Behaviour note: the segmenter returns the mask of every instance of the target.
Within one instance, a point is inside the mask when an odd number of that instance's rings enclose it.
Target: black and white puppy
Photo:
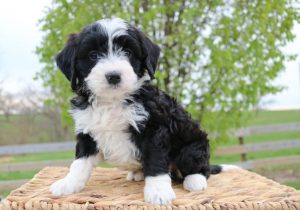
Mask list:
[[[70,171],[66,177],[52,184],[50,190],[55,195],[66,195],[82,191],[95,165],[100,161],[105,161],[113,165],[129,171],[127,179],[138,181],[145,179],[144,196],[145,201],[154,204],[169,204],[175,197],[171,182],[171,176],[182,179],[184,188],[189,191],[204,190],[207,186],[207,179],[211,173],[218,173],[222,170],[222,166],[209,166],[209,159],[210,155],[207,134],[199,128],[198,123],[192,120],[189,113],[171,97],[151,84],[150,81],[154,76],[160,52],[160,48],[149,40],[141,31],[118,18],[100,20],[85,27],[80,33],[71,35],[63,50],[56,57],[57,64],[70,82],[72,89],[77,95],[71,101],[72,107],[70,111],[74,119],[77,142],[76,151],[76,158],[70,167]]]

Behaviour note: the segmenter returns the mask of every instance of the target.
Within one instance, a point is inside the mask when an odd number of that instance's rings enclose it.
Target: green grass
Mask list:
[[[263,142],[272,141],[289,140],[296,140],[296,139],[300,140],[300,131],[291,131],[287,132],[278,132],[272,133],[258,134],[245,137],[245,143],[252,143]]]
[[[15,172],[1,172],[0,175],[0,181],[15,180],[26,179],[30,179],[38,172],[36,171],[17,171]],[[5,197],[12,191],[10,190],[4,189],[0,189],[0,197]]]
[[[284,184],[291,187],[296,188],[294,189],[300,190],[300,182],[285,182]]]
[[[264,111],[258,114],[251,122],[252,126],[255,125],[275,124],[278,123],[280,124],[296,122],[300,122],[300,110],[295,110],[291,111]],[[293,140],[300,140],[300,131],[290,131],[288,132],[279,132],[260,134],[253,135],[245,137],[244,142],[246,144],[260,143],[267,142],[295,139]],[[253,153],[247,153],[247,159],[253,160],[257,159],[270,158],[283,156],[300,155],[300,149],[298,148],[281,150],[273,151],[269,151]],[[225,163],[240,162],[240,155],[224,155],[221,157],[217,157],[212,154],[211,163]],[[229,146],[238,145],[238,139],[236,138],[221,144],[218,146]]]
[[[30,179],[38,172],[36,171],[18,171],[14,172],[1,172],[0,175],[0,179],[1,181],[12,180],[29,179]]]
[[[294,110],[274,111],[269,111],[263,110],[265,111],[260,111],[252,117],[252,118],[249,123],[250,126],[258,126],[274,124],[284,124],[289,123],[300,122],[300,110]]]
[[[12,180],[26,179],[30,179],[39,171],[16,171],[14,172],[1,172],[0,175],[0,179],[1,181]],[[100,164],[97,166],[104,168],[111,168],[112,166],[108,164]]]
[[[272,151],[265,151],[253,153],[248,153],[247,155],[247,159],[252,160],[268,158],[273,158],[277,157],[286,156],[300,155],[300,149],[298,148],[291,148],[293,149],[288,149]],[[214,156],[212,153],[211,161],[212,163],[217,164],[226,163],[230,163],[239,162],[240,160],[240,155],[224,155],[220,157],[221,156]]]
[[[0,189],[0,197],[6,197],[11,191],[11,190]]]

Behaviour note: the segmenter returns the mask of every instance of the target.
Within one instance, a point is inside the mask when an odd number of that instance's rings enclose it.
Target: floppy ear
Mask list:
[[[142,49],[144,56],[144,66],[147,70],[152,80],[154,78],[154,74],[157,66],[160,53],[160,48],[155,44],[147,37],[141,32],[139,30],[141,45],[142,43]]]
[[[75,61],[77,42],[77,35],[75,34],[70,34],[69,38],[64,48],[60,51],[56,57],[56,61],[57,65],[59,68],[64,74],[71,84],[71,88],[74,90],[76,90],[77,83],[77,79],[75,67]]]

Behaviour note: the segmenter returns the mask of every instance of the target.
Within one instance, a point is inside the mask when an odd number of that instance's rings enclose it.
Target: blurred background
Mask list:
[[[158,69],[154,83],[178,99],[209,134],[213,151],[211,163],[235,163],[287,185],[300,189],[300,20],[299,0],[240,0],[146,0],[142,1],[132,0],[42,0],[2,0],[0,10],[0,197],[5,197],[9,192],[28,180],[41,168],[51,165],[69,165],[74,156],[73,122],[68,114],[69,100],[72,95],[68,82],[57,68],[53,58],[63,46],[70,33],[78,32],[82,27],[101,18],[120,17],[137,26],[162,48],[162,52]]]

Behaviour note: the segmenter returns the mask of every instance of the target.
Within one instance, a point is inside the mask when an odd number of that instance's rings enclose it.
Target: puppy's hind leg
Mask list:
[[[73,162],[70,167],[69,173],[64,178],[57,181],[51,185],[50,190],[53,195],[59,196],[63,195],[67,195],[79,192],[83,189],[91,174],[93,167],[96,165],[100,158],[97,148],[96,142],[87,134],[81,133],[77,135],[76,158]]]
[[[130,171],[128,172],[126,180],[127,179],[129,181],[140,181],[144,180],[144,174],[142,170],[139,170],[135,171]]]
[[[181,174],[184,179],[183,184],[184,188],[189,191],[198,191],[203,190],[207,188],[207,179],[210,175],[209,164],[209,148],[207,140],[199,140],[201,141],[196,141],[182,148],[179,153],[175,160],[175,163]]]

